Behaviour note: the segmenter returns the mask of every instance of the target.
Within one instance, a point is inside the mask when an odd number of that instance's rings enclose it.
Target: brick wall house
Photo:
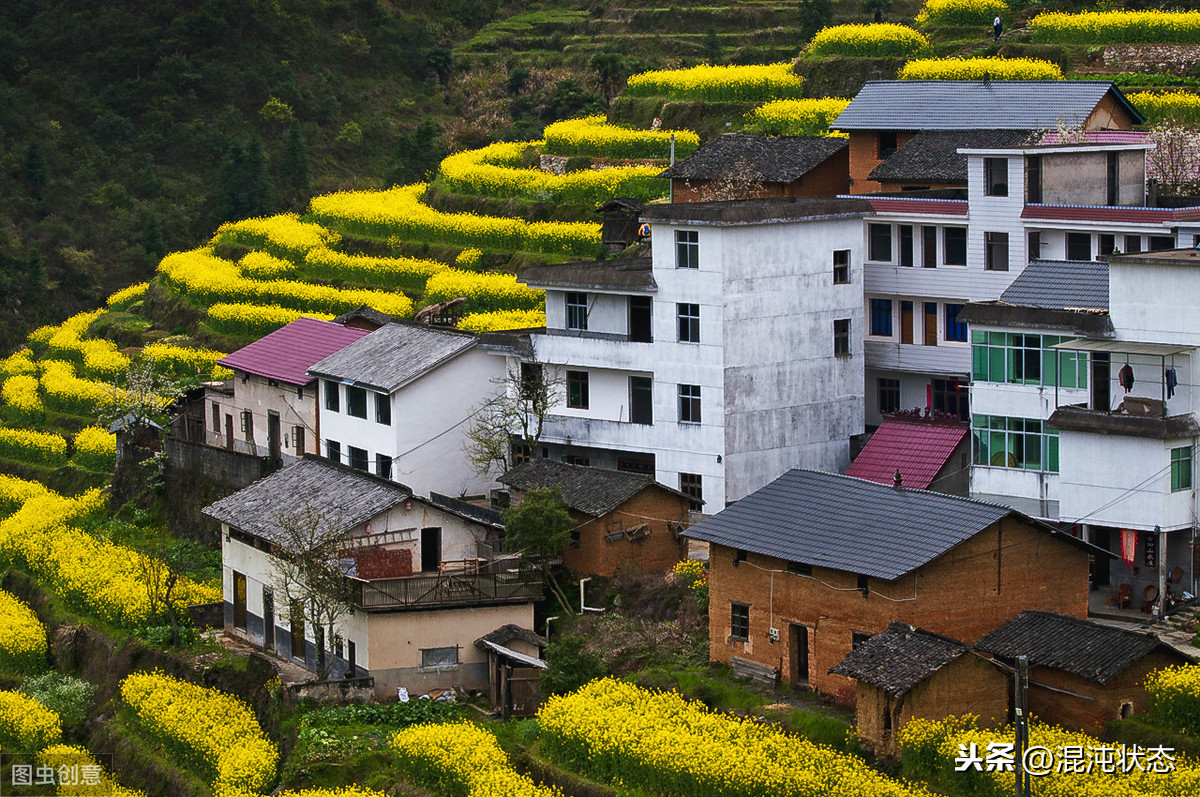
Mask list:
[[[673,203],[688,203],[742,199],[762,199],[786,197],[833,197],[846,193],[849,187],[849,150],[844,139],[818,136],[758,136],[739,134],[725,134],[703,146],[692,155],[669,168],[659,176],[671,179]]]

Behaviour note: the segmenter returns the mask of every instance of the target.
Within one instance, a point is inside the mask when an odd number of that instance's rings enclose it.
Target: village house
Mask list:
[[[658,176],[671,179],[671,202],[680,203],[801,196],[818,196],[831,197],[846,193],[849,186],[848,146],[845,139],[825,136],[760,136],[730,133],[722,135],[704,145],[687,158],[673,165]]]
[[[1023,612],[1001,625],[978,641],[974,648],[1012,666],[1018,656],[1026,655],[1029,662],[1028,710],[1034,716],[1045,722],[1099,736],[1107,723],[1146,711],[1150,704],[1144,684],[1147,675],[1156,669],[1192,662],[1189,658],[1151,633],[1115,627],[1051,612],[1030,610]]]
[[[390,323],[342,348],[308,367],[308,375],[322,383],[319,413],[322,452],[328,459],[407,484],[420,495],[435,491],[459,495],[484,495],[495,482],[475,472],[464,453],[471,415],[503,389],[504,363],[478,347],[478,335],[408,323]]]
[[[891,622],[902,622],[972,644],[998,624],[1032,607],[1084,617],[1088,608],[1088,561],[1092,546],[1008,508],[943,494],[884,485],[840,475],[794,469],[731,506],[689,528],[683,536],[710,543],[710,658],[743,671],[832,694],[852,683],[844,676],[829,673],[862,638],[885,631]]]
[[[975,715],[983,727],[1000,727],[1007,723],[1009,704],[1009,678],[1003,670],[975,653],[962,642],[900,622],[891,622],[886,630],[860,642],[829,673],[854,679],[856,733],[875,754],[898,758],[900,753],[895,734],[913,719],[939,720],[949,716]]]
[[[898,484],[915,489],[927,489],[964,497],[969,495],[970,453],[969,424],[959,421],[957,417],[916,409],[902,410],[886,416],[846,471],[846,475],[885,484]]]
[[[402,484],[309,456],[204,509],[205,515],[221,523],[225,631],[271,653],[316,670],[320,648],[336,677],[371,676],[378,696],[394,695],[401,685],[416,695],[434,688],[488,689],[490,680],[487,652],[476,647],[473,641],[506,625],[533,628],[533,603],[541,598],[542,574],[516,557],[495,556],[501,531],[498,516],[448,498],[424,499]],[[350,587],[350,605],[331,627],[314,626],[310,606],[287,603],[288,586],[278,560],[298,536],[338,541],[337,556]]]
[[[521,464],[500,477],[499,481],[509,488],[511,505],[518,506],[528,490],[555,489],[559,491],[574,521],[569,540],[562,553],[563,564],[574,573],[612,576],[620,567],[632,567],[646,571],[667,571],[686,555],[686,543],[679,535],[689,524],[690,510],[700,511],[703,505],[699,498],[662,485],[646,475],[540,459]]]
[[[504,720],[514,716],[535,716],[541,704],[540,672],[548,667],[542,656],[549,641],[526,628],[508,624],[474,641],[475,647],[486,655],[488,667],[488,694],[493,706]]]

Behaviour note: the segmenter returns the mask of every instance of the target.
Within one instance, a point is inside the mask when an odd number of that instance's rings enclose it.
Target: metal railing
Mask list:
[[[492,572],[463,571],[368,581],[354,579],[354,602],[357,607],[368,610],[413,607],[472,605],[530,600],[542,597],[542,571],[526,563],[512,568],[496,569]]]

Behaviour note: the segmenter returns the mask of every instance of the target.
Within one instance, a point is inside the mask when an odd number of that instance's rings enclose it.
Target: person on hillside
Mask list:
[[[997,15],[994,20],[993,25],[995,41],[999,41],[1002,33],[1002,23],[1001,19],[999,15]]]

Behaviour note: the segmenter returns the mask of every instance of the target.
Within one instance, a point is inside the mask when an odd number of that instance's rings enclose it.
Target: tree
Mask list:
[[[710,65],[717,65],[721,63],[724,48],[714,26],[710,26],[707,31],[704,37],[702,46],[705,59]]]
[[[299,496],[296,508],[276,516],[276,538],[273,542],[276,553],[274,582],[277,593],[285,598],[287,606],[299,608],[305,620],[313,625],[317,651],[317,672],[319,681],[327,679],[333,662],[326,656],[326,645],[333,642],[325,638],[325,629],[332,629],[351,611],[353,598],[352,584],[343,565],[342,549],[344,531],[330,522],[320,509]]]
[[[609,104],[614,96],[619,92],[629,74],[626,60],[623,55],[615,52],[597,52],[591,57],[590,64],[596,75],[598,86],[605,105]]]
[[[800,0],[799,7],[799,26],[801,37],[805,42],[809,41],[823,28],[829,25],[833,17],[833,5],[832,0]]]
[[[562,381],[537,362],[513,362],[507,367],[505,375],[496,381],[500,388],[499,394],[476,409],[473,422],[467,429],[465,452],[476,473],[482,475],[509,470],[516,465],[514,444],[532,456],[537,452],[546,421],[551,409],[562,400]]]
[[[1147,177],[1155,180],[1170,193],[1183,193],[1193,190],[1200,182],[1200,130],[1168,122],[1155,125],[1148,132],[1148,139],[1156,145],[1155,149],[1147,153]]]
[[[547,564],[561,555],[562,548],[568,541],[574,522],[559,491],[555,489],[535,489],[526,491],[520,503],[503,511],[502,518],[505,528],[505,549],[511,552],[519,552],[531,560],[542,565],[545,581],[565,611],[570,611],[569,603]]]
[[[893,4],[893,0],[862,0],[861,7],[864,13],[872,14],[875,23],[880,23],[884,13],[888,13],[892,10]]]
[[[107,425],[130,414],[137,420],[150,421],[164,428],[169,421],[167,410],[183,392],[183,386],[172,377],[156,369],[153,363],[143,359],[130,365],[120,380],[122,387],[111,387],[111,401],[101,410],[100,419],[103,425]]]
[[[448,152],[439,127],[429,120],[424,120],[413,130],[400,133],[395,144],[393,155],[386,180],[389,185],[402,185],[424,181],[435,172],[437,167]]]
[[[306,143],[298,121],[293,120],[289,127],[279,168],[280,182],[287,194],[288,201],[294,205],[306,205],[311,193],[309,161]]]

